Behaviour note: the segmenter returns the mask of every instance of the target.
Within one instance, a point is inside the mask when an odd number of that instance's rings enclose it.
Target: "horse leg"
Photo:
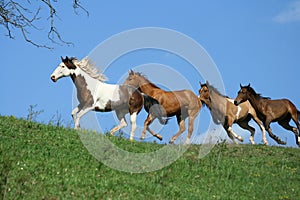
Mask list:
[[[283,141],[280,139],[280,138],[273,134],[272,129],[270,127],[270,121],[268,120],[269,121],[265,121],[264,125],[270,137],[274,140],[279,144],[285,145],[287,143]]]
[[[188,115],[189,113],[188,128],[188,134],[187,138],[185,142],[185,144],[189,144],[190,143],[190,139],[192,135],[194,128],[194,121],[200,110],[198,109],[195,109],[187,111],[189,112]]]
[[[228,136],[233,142],[233,143],[238,144],[234,139],[234,136],[230,133],[232,132],[228,131],[228,128],[226,128],[223,126],[226,131]]]
[[[144,127],[141,137],[141,139],[144,139],[145,137],[146,130],[150,132],[152,135],[160,140],[162,140],[162,136],[156,133],[149,128],[150,124],[155,120],[155,116],[152,115],[154,114],[149,113],[151,114],[148,114],[147,118],[144,123]]]
[[[255,132],[255,128],[254,128],[248,124],[249,120],[244,120],[239,122],[238,121],[238,125],[242,128],[247,130],[251,133],[250,140],[251,144],[255,144],[254,138]]]
[[[124,111],[116,111],[117,116],[118,120],[119,118],[120,124],[111,129],[110,132],[111,135],[114,135],[115,133],[116,132],[122,128],[126,126],[127,126],[126,119],[125,120],[125,115],[127,111],[126,112]]]
[[[131,114],[130,117],[131,128],[130,137],[130,141],[132,141],[134,137],[134,135],[136,128],[136,124],[137,112],[135,112]]]
[[[227,130],[228,132],[226,133],[230,133],[230,135],[237,139],[241,142],[245,141],[244,140],[241,136],[236,134],[232,129],[232,126],[229,126]]]
[[[85,114],[90,111],[94,109],[94,107],[88,107],[83,109],[81,109],[77,114],[77,118],[76,116],[75,120],[74,124],[75,122],[75,127],[73,128],[78,129],[80,128],[80,118]],[[73,112],[76,108],[72,111],[73,114]]]
[[[233,142],[233,143],[237,144],[238,143],[234,140],[234,136],[230,133],[232,132],[228,131],[228,127],[229,128],[227,121],[228,123],[227,119],[228,121],[228,117],[225,117],[225,122],[223,123],[223,127],[225,130],[228,136]]]
[[[223,127],[226,129],[227,133],[231,133],[229,134],[228,134],[231,139],[232,139],[230,136],[230,135],[237,139],[241,142],[243,142],[243,138],[239,135],[238,135],[232,130],[233,118],[231,117],[226,116],[225,119],[225,123],[223,124],[227,124]]]
[[[180,116],[176,116],[177,118],[177,122],[179,126],[179,131],[173,136],[169,142],[171,144],[173,144],[176,139],[186,130],[185,125],[185,120]]]
[[[76,116],[77,112],[78,114],[79,109],[78,105],[77,107],[73,109],[71,114],[74,122],[75,124]]]
[[[253,119],[259,126],[262,132],[262,139],[264,144],[267,145],[268,145],[268,142],[266,138],[266,132],[265,128],[263,124],[259,119],[256,114],[252,114],[254,113],[251,114]]]
[[[143,140],[145,139],[146,129],[147,131],[148,126],[152,123],[153,119],[152,118],[152,114],[148,114],[148,115],[145,121],[144,122],[144,126],[141,137],[140,139]]]
[[[152,135],[160,140],[162,140],[163,139],[161,135],[156,133],[153,131],[148,127],[147,126],[147,131],[149,131]]]
[[[295,133],[296,140],[296,144],[300,147],[300,125],[298,119],[298,112],[294,113],[296,114],[292,114],[292,119],[296,125],[298,129],[298,133],[297,130],[292,131]]]
[[[284,128],[288,130],[293,132],[295,135],[296,139],[296,143],[299,147],[299,143],[298,139],[299,139],[297,128],[290,125],[289,123],[290,119],[283,119],[285,120],[278,121],[278,124]],[[299,122],[298,124],[296,122],[297,127],[298,126]],[[294,122],[294,119],[293,120]]]

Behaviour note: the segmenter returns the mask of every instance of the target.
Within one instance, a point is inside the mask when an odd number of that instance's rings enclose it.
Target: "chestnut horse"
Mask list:
[[[299,136],[300,126],[299,122],[300,118],[300,113],[295,106],[290,100],[286,99],[282,99],[272,100],[269,98],[263,97],[259,94],[257,94],[253,88],[249,86],[244,86],[240,85],[240,89],[237,96],[234,101],[235,105],[238,105],[245,101],[249,101],[256,111],[258,116],[263,122],[267,131],[272,139],[274,136],[270,127],[270,123],[276,122],[284,128],[291,131],[295,134],[296,139],[296,143],[300,148],[300,138]],[[291,119],[293,120],[297,127],[297,128],[291,126],[289,123]],[[286,143],[280,140],[277,142],[280,144],[284,144]],[[298,127],[298,132],[297,130]]]
[[[169,142],[172,143],[185,131],[185,119],[189,117],[188,126],[188,135],[185,144],[189,144],[193,129],[194,125],[194,121],[198,114],[202,106],[196,95],[190,90],[171,91],[167,91],[163,90],[151,82],[144,76],[141,73],[135,72],[131,70],[124,84],[132,86],[137,88],[143,93],[157,100],[164,110],[164,116],[169,117],[176,116],[178,125],[180,130],[171,138]],[[142,133],[143,138],[147,129],[151,134],[154,134],[158,135],[149,128],[149,126],[153,121],[156,117],[150,113],[144,123],[144,129]]]
[[[149,97],[145,97],[145,100],[140,92],[132,87],[121,85],[108,84],[104,82],[106,78],[103,74],[99,73],[93,64],[86,57],[80,61],[75,58],[70,58],[66,57],[65,59],[61,58],[62,61],[51,75],[51,81],[56,82],[59,78],[70,76],[77,90],[77,96],[79,103],[77,107],[73,109],[72,114],[76,130],[80,127],[79,120],[85,114],[90,111],[109,112],[115,110],[117,117],[120,121],[119,125],[111,129],[110,134],[112,135],[117,131],[127,125],[125,118],[125,116],[128,112],[130,115],[131,129],[130,140],[133,140],[135,129],[136,131],[136,117],[142,108],[145,102],[145,109],[152,105],[159,104],[156,100]],[[152,109],[153,115],[160,116],[161,111],[157,109]]]
[[[250,140],[251,144],[255,144],[254,139],[255,129],[248,124],[252,118],[259,126],[262,132],[262,137],[263,143],[267,145],[268,143],[266,139],[266,134],[265,129],[262,122],[258,118],[254,109],[248,101],[246,101],[238,106],[234,106],[234,100],[228,97],[221,94],[217,89],[210,85],[209,85],[208,81],[204,84],[199,83],[201,87],[199,91],[200,96],[199,97],[202,102],[208,107],[211,113],[213,120],[216,124],[222,124],[228,135],[231,140],[235,143],[235,138],[242,142],[243,138],[235,133],[232,129],[232,124],[236,123],[242,128],[247,130],[251,133]]]

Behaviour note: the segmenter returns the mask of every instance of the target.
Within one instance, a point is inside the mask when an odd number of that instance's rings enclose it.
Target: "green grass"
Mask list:
[[[198,155],[201,145],[193,145],[177,160],[172,164],[162,169],[153,172],[137,174],[118,171],[107,167],[92,156],[84,146],[77,132],[73,130],[45,125],[18,119],[14,117],[0,117],[0,176],[1,198],[6,199],[300,199],[300,150],[293,148],[271,147],[259,145],[234,145],[222,144],[216,145],[206,157],[199,159]],[[122,149],[134,152],[151,152],[159,149],[164,145],[138,142],[130,142],[119,137],[105,136]],[[93,133],[86,133],[99,137]]]

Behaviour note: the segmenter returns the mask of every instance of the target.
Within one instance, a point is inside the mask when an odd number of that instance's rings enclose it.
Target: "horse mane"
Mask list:
[[[162,89],[156,85],[149,80],[146,76],[147,75],[144,75],[140,72],[134,72],[134,74],[139,76],[143,78],[147,81],[148,81],[151,86],[155,88]]]
[[[222,94],[213,86],[209,84],[210,85],[205,84],[209,89],[209,90],[213,91],[219,95],[225,98],[231,98],[227,96]]]
[[[257,93],[256,92],[253,88],[249,86],[248,88],[249,92],[255,96],[256,97],[258,97],[264,99],[272,99],[269,97],[263,97],[261,94]]]
[[[69,58],[75,66],[80,68],[81,69],[93,78],[94,78],[102,82],[107,81],[108,79],[101,71],[97,69],[95,64],[90,60],[89,61],[88,57],[84,57],[80,62],[76,57],[72,57],[70,58]]]

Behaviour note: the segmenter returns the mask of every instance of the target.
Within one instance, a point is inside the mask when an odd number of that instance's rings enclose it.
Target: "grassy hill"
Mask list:
[[[300,199],[300,150],[293,148],[271,147],[259,145],[234,145],[222,144],[216,145],[208,155],[202,159],[198,159],[199,145],[193,145],[174,163],[160,170],[152,172],[139,174],[117,171],[106,166],[93,157],[83,145],[76,131],[59,127],[55,127],[18,119],[14,117],[0,117],[0,176],[1,198],[6,199]],[[121,148],[135,152],[149,152],[162,147],[162,145],[137,142],[130,142],[119,137],[113,137],[105,136]]]

